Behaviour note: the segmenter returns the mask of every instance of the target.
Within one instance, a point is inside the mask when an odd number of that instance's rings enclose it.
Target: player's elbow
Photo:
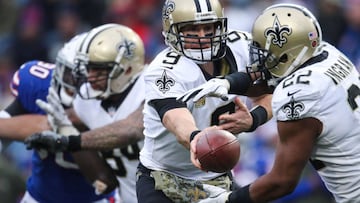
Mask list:
[[[288,178],[284,177],[280,179],[279,179],[276,185],[277,185],[277,189],[279,196],[284,196],[292,193],[295,189],[298,181],[292,178]]]
[[[143,132],[144,128],[143,126],[139,127],[141,126],[134,126],[136,127],[129,128],[128,135],[129,144],[133,144],[144,139],[144,135]]]

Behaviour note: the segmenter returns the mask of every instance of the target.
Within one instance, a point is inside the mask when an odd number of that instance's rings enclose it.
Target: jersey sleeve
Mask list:
[[[315,117],[319,114],[321,97],[325,91],[326,85],[322,85],[311,81],[318,79],[319,80],[321,78],[316,78],[315,74],[313,74],[309,77],[305,79],[305,76],[303,83],[299,83],[298,76],[302,74],[306,75],[307,73],[303,71],[284,79],[276,88],[273,95],[272,104],[273,112],[275,116],[278,121],[296,120],[311,117]]]
[[[29,61],[21,66],[14,74],[10,86],[10,88],[13,94],[25,110],[31,113],[42,114],[46,114],[43,110],[36,105],[36,99],[40,99],[46,102],[46,98],[50,84],[52,72],[54,65],[40,61]]]
[[[197,87],[204,81],[198,80],[199,77],[203,77],[200,68],[194,63],[187,60],[173,52],[163,52],[149,65],[144,73],[144,76],[147,100],[158,99],[172,98],[180,96],[188,90]]]

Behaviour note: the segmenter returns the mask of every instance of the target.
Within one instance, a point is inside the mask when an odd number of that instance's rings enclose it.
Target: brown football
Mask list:
[[[203,134],[198,140],[196,147],[198,159],[203,169],[209,171],[221,173],[226,172],[230,170],[238,163],[240,156],[240,144],[237,138],[231,133],[227,131],[223,130],[208,130],[206,131],[202,131],[199,133]]]

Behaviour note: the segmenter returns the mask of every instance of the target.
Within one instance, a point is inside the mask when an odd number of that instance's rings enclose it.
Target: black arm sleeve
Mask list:
[[[167,98],[165,99],[157,99],[149,101],[149,105],[155,108],[161,119],[162,120],[165,113],[169,110],[176,108],[181,108],[185,107],[186,109],[186,103],[179,101],[176,100],[176,98]]]
[[[230,85],[229,93],[231,94],[244,95],[248,90],[252,83],[252,81],[250,77],[247,73],[243,72],[238,72],[230,74],[224,77],[229,81]]]
[[[29,112],[23,107],[18,99],[15,99],[12,103],[5,108],[5,111],[9,113],[11,116],[15,116],[19,115],[28,114]]]

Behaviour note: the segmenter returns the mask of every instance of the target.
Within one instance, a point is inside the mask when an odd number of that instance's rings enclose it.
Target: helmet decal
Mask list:
[[[289,26],[285,25],[281,25],[277,17],[277,15],[274,20],[273,27],[271,27],[266,29],[264,34],[267,39],[270,35],[271,36],[273,37],[271,41],[272,43],[273,44],[278,46],[281,47],[286,43],[287,43],[287,38],[283,35],[287,34],[289,36],[292,32],[291,28]]]
[[[144,64],[144,48],[143,43],[139,35],[129,27],[117,24],[105,24],[90,30],[85,39],[82,48],[86,47],[86,52],[81,51],[77,53],[76,59],[79,61],[79,65],[74,72],[79,81],[82,81],[77,86],[79,94],[83,99],[105,99],[112,95],[121,93],[127,89],[136,79],[143,68]],[[102,84],[97,86],[96,83]]]
[[[162,14],[163,20],[169,19],[170,14],[175,10],[175,4],[174,2],[170,0],[171,1],[166,1],[162,11]]]
[[[118,50],[122,49],[123,47],[125,50],[124,54],[123,56],[128,59],[133,59],[131,58],[135,57],[135,50],[136,46],[135,43],[126,39],[125,39],[123,43],[120,43],[119,47],[118,45]]]

